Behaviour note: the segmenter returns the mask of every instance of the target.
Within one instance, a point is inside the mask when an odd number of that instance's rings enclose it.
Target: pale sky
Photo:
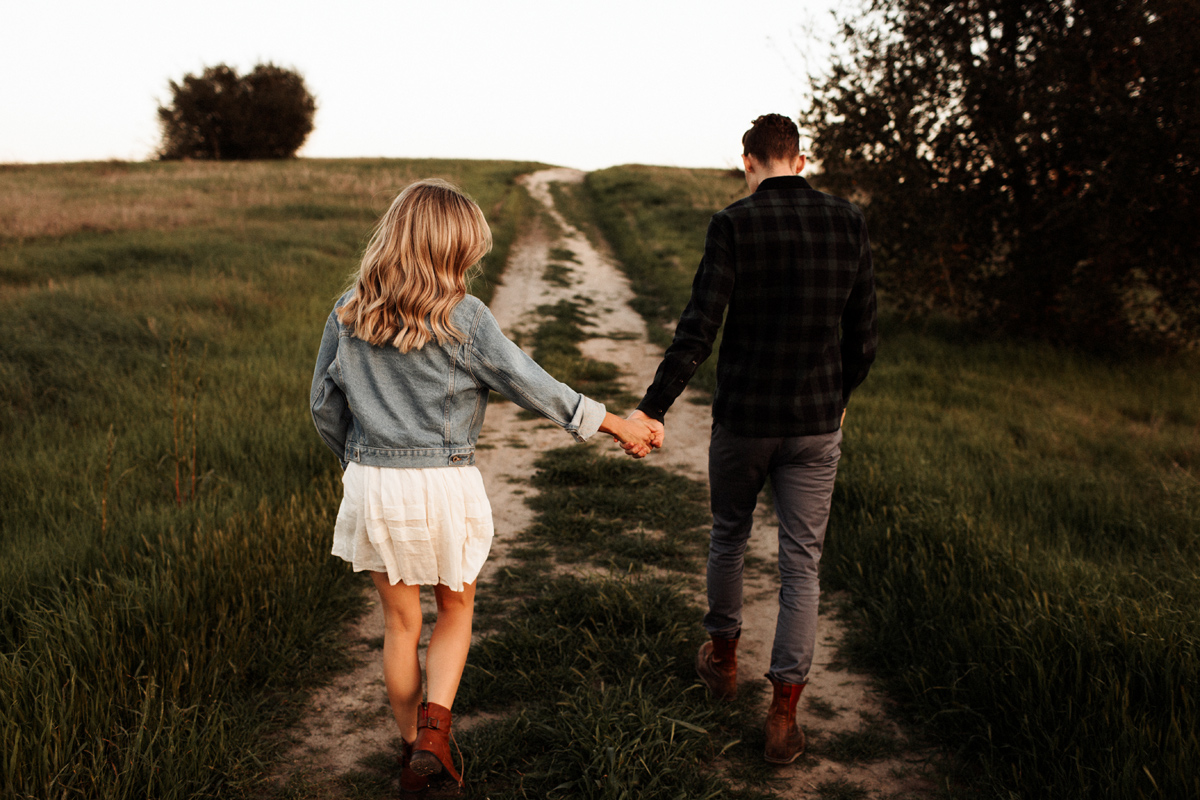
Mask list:
[[[318,102],[315,129],[300,154],[313,157],[424,157],[525,159],[589,169],[625,163],[725,167],[739,165],[740,137],[755,116],[773,111],[795,117],[806,95],[805,70],[821,46],[805,39],[808,26],[828,32],[829,11],[839,0],[632,1],[442,0],[380,2],[371,0],[211,0],[202,3],[171,0],[0,0],[0,163],[149,158],[158,143],[156,107],[169,99],[168,81],[222,62],[246,72],[265,60],[300,71]]]

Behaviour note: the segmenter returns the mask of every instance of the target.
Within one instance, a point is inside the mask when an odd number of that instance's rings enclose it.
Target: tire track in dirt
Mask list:
[[[663,349],[648,342],[644,320],[628,305],[634,296],[625,275],[555,208],[550,183],[580,183],[585,173],[557,167],[522,176],[521,183],[544,208],[554,226],[536,220],[514,245],[490,306],[505,333],[520,342],[542,322],[536,307],[578,297],[588,298],[592,338],[579,344],[586,357],[615,363],[622,369],[625,388],[639,398],[652,380]],[[802,703],[801,723],[809,737],[809,753],[792,765],[777,768],[775,791],[787,798],[822,798],[836,784],[856,786],[878,798],[931,798],[936,792],[928,767],[930,751],[903,750],[887,758],[846,762],[822,755],[865,735],[897,736],[899,729],[865,676],[845,670],[834,658],[845,629],[830,612],[832,604],[827,596],[822,601],[818,642],[810,683]],[[294,745],[279,774],[281,782],[295,773],[312,797],[346,797],[340,777],[359,768],[364,756],[395,751],[397,734],[386,699],[380,662],[383,622],[378,601],[372,596],[369,611],[347,633],[347,647],[357,666],[314,695],[303,724],[293,733]],[[504,401],[490,405],[475,456],[491,501],[496,532],[491,555],[480,576],[480,591],[485,593],[516,536],[532,522],[533,514],[525,502],[536,457],[546,450],[571,444],[569,436],[547,421],[519,419],[520,408]],[[764,713],[770,697],[765,679],[777,612],[776,525],[771,509],[760,505],[752,535],[745,582],[745,617],[739,655],[742,691],[757,691]],[[651,463],[707,483],[707,456],[711,416],[708,406],[688,402],[693,393],[688,389],[668,414],[666,446],[649,457]],[[422,656],[432,627],[432,593],[423,593],[427,621],[421,638]],[[704,606],[703,574],[696,579],[696,601]],[[553,281],[547,279],[547,265],[563,262]],[[551,258],[552,249],[570,251],[571,259]],[[456,718],[456,727],[470,727],[472,717]],[[615,446],[609,449],[614,457],[625,457]]]

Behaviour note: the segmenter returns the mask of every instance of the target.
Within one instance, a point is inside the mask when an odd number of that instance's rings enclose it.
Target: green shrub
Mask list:
[[[188,74],[178,83],[171,81],[172,103],[157,109],[162,138],[159,154],[163,160],[188,159],[236,160],[288,158],[295,155],[312,130],[316,103],[301,75],[294,71],[268,63],[258,65],[248,74],[240,77],[236,70],[223,64],[205,68],[200,76]]]

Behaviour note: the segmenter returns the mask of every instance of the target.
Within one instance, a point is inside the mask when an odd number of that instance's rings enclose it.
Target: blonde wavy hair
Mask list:
[[[424,179],[409,185],[397,196],[374,230],[353,283],[354,292],[350,300],[338,310],[339,319],[356,337],[373,345],[393,345],[403,353],[419,349],[434,337],[440,345],[452,339],[460,342],[464,335],[449,321],[451,311],[466,294],[469,273],[492,247],[492,234],[477,203],[450,183],[436,179]]]

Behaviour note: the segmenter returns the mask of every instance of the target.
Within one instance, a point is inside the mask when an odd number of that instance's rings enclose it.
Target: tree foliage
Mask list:
[[[1107,348],[1138,340],[1175,348],[1200,339],[1197,191],[1200,186],[1200,3],[1190,0],[867,0],[860,13],[842,22],[842,46],[827,74],[814,81],[814,104],[800,116],[833,189],[861,200],[867,208],[883,286],[909,308],[935,306],[963,312],[1000,330]]]
[[[178,83],[170,81],[171,104],[157,108],[162,139],[159,155],[163,159],[205,159],[222,160],[287,158],[294,155],[312,130],[316,105],[300,74],[269,63],[257,65],[249,74],[240,77],[236,70],[223,64],[205,68],[200,76],[188,74]]]

